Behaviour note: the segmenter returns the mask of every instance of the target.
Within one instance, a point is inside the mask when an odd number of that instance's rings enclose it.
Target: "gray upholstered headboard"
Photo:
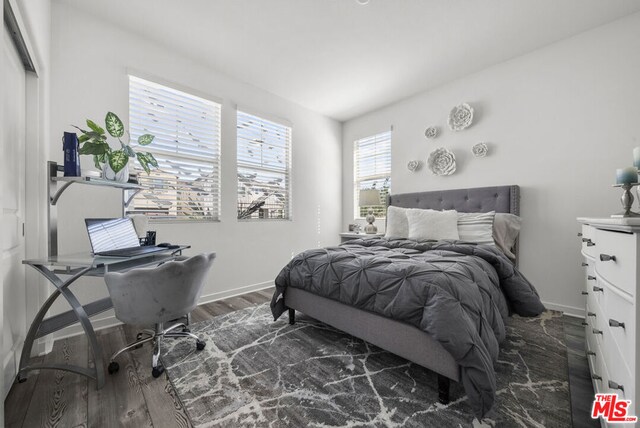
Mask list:
[[[494,211],[519,215],[519,186],[515,185],[508,186],[486,187],[475,188],[434,191],[388,195],[387,200],[387,205],[409,208],[444,210],[454,209],[460,212],[485,212]]]

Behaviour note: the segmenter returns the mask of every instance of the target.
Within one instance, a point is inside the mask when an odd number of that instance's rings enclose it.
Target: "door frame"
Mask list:
[[[3,24],[8,28],[25,68],[25,120],[26,124],[25,135],[25,175],[25,206],[24,221],[25,257],[30,258],[40,258],[46,256],[47,240],[46,206],[47,190],[46,162],[49,157],[49,93],[50,89],[49,78],[49,70],[43,66],[42,50],[49,47],[41,47],[40,53],[34,46],[34,37],[25,21],[24,17],[17,0],[3,0]],[[27,328],[49,292],[49,287],[45,280],[34,271],[25,268],[25,320]],[[34,345],[34,355],[50,352],[53,342],[51,338],[44,338]],[[24,341],[23,336],[19,341],[19,346],[14,347],[15,356],[14,361],[15,367],[3,367],[3,371],[7,369],[15,373]],[[0,321],[4,316],[4,301],[0,308]],[[3,391],[5,399],[9,389]],[[0,202],[4,196],[0,194]]]

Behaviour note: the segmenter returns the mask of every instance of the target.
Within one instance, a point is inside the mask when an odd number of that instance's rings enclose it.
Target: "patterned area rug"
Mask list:
[[[507,339],[503,345],[497,366],[498,397],[492,413],[482,421],[475,421],[461,385],[452,381],[451,404],[438,404],[437,379],[435,373],[298,313],[295,326],[290,326],[285,315],[274,323],[267,304],[224,315],[192,326],[192,330],[208,341],[205,350],[197,353],[192,342],[169,340],[163,358],[169,377],[195,426],[246,427],[392,427],[497,426],[510,427],[571,426],[566,349],[562,321],[559,313],[547,312],[535,319],[514,317],[508,320]]]

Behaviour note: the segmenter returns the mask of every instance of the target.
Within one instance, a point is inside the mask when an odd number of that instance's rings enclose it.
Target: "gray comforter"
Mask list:
[[[297,255],[283,268],[275,280],[276,291],[270,305],[276,320],[286,309],[286,287],[294,287],[416,326],[440,342],[461,366],[461,378],[476,416],[483,417],[492,407],[495,399],[496,385],[494,366],[499,352],[498,344],[505,339],[504,319],[512,312],[525,316],[535,316],[545,310],[535,289],[504,255],[494,247],[457,242],[420,243],[404,240],[363,239],[350,241],[340,246],[309,250]]]

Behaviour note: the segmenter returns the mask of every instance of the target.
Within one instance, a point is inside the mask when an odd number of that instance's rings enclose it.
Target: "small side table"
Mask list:
[[[341,242],[342,243],[355,239],[370,238],[380,238],[384,236],[384,233],[366,234],[366,233],[345,232],[341,233],[340,232]]]

